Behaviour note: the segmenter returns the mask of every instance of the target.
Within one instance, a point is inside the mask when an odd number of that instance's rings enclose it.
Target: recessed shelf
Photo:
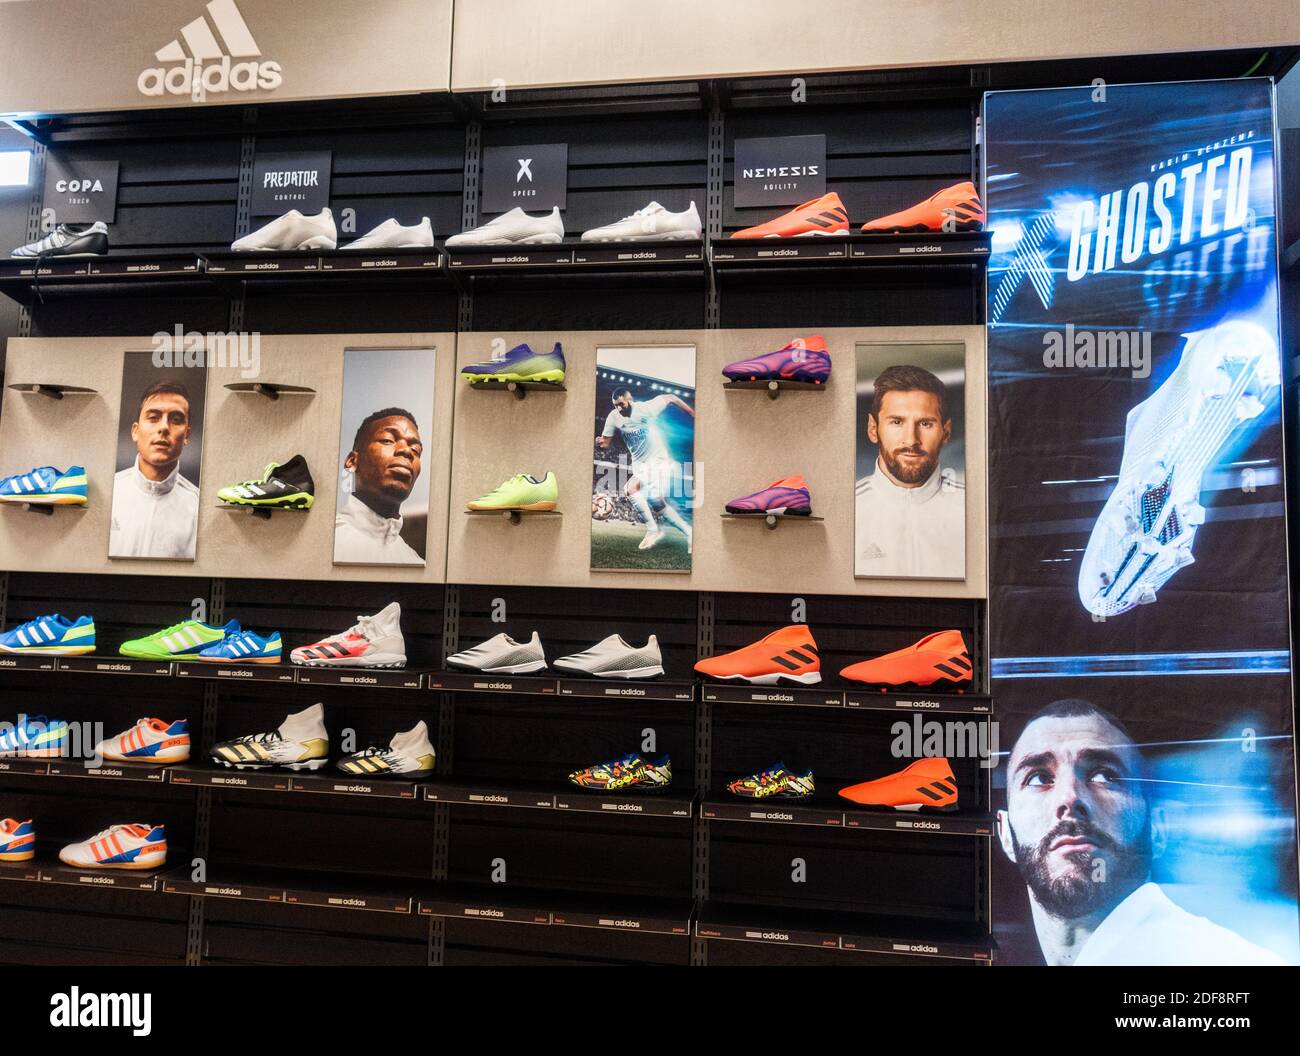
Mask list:
[[[12,390],[34,395],[40,395],[53,400],[61,400],[68,396],[87,396],[96,394],[97,390],[92,388],[54,383],[14,383],[7,386]]]
[[[820,523],[824,521],[823,517],[810,515],[806,516],[757,512],[753,513],[739,513],[723,512],[721,516],[724,521],[750,521],[764,524],[769,530],[773,530],[786,523]]]
[[[273,382],[237,382],[224,385],[227,390],[242,394],[253,394],[262,396],[272,401],[277,401],[283,396],[302,396],[307,397],[315,395],[317,390],[310,387]]]

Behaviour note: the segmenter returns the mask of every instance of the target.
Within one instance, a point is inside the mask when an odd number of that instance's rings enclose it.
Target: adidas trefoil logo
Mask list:
[[[174,39],[156,52],[155,57],[160,64],[179,64],[166,67],[161,65],[143,70],[137,80],[138,90],[145,96],[187,95],[200,102],[210,94],[234,91],[274,90],[282,85],[282,71],[278,62],[259,61],[262,53],[234,0],[211,0],[206,6],[207,18],[201,16],[181,28],[179,39]]]

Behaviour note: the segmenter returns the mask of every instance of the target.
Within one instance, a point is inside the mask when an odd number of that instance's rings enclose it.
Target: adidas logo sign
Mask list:
[[[180,36],[154,53],[159,64],[180,64],[147,68],[140,73],[136,84],[140,93],[147,96],[188,95],[200,102],[209,94],[235,91],[274,90],[282,85],[282,67],[275,61],[259,61],[261,52],[234,0],[211,0],[206,6],[208,18],[200,17],[181,28]]]

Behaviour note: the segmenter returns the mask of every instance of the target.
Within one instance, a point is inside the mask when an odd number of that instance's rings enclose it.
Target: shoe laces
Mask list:
[[[184,628],[190,621],[186,620],[165,628],[150,637],[164,636],[173,634]]]
[[[355,630],[368,640],[373,642],[379,635],[379,631],[373,616],[365,615],[358,615]],[[336,635],[332,638],[342,639],[346,637],[346,631],[344,634]]]

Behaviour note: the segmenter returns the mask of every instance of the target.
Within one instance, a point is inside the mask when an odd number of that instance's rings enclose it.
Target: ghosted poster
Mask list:
[[[1278,331],[1272,88],[1267,80],[1243,80],[990,93],[985,100],[987,206],[993,245],[988,277],[992,577],[990,611],[993,688],[1002,752],[994,783],[993,922],[1002,964],[1265,964],[1297,961],[1295,790]]]

